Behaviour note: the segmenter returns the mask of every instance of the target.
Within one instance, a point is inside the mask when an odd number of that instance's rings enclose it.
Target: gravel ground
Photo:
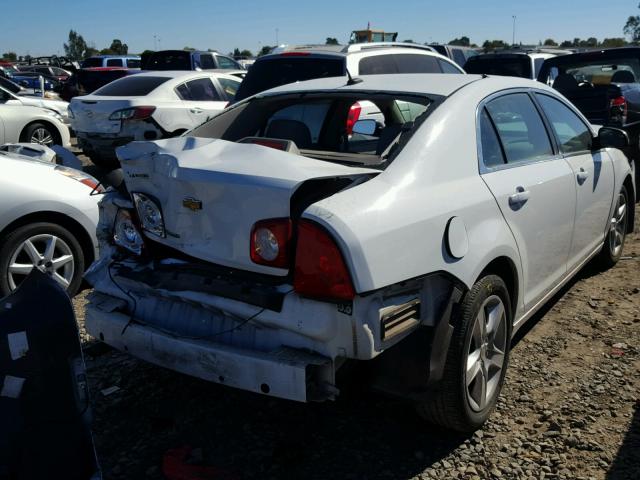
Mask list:
[[[515,339],[508,374],[497,408],[484,428],[469,437],[454,435],[420,422],[408,405],[359,389],[354,374],[342,381],[347,393],[332,403],[300,404],[256,395],[208,383],[141,362],[96,343],[83,330],[85,291],[73,301],[81,330],[94,405],[93,432],[105,479],[162,479],[161,464],[165,451],[186,445],[194,447],[193,461],[221,469],[215,478],[254,479],[530,479],[640,479],[640,233],[628,236],[623,259],[611,270],[601,273],[588,267],[558,295]],[[117,386],[118,391],[104,396],[102,389]]]

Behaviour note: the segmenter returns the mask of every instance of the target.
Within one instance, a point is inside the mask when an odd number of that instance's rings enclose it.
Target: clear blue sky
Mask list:
[[[21,55],[61,54],[70,29],[77,30],[91,46],[100,49],[109,46],[113,38],[118,38],[129,45],[131,53],[154,48],[154,34],[160,37],[160,47],[164,49],[189,46],[201,49],[214,48],[226,53],[236,47],[256,52],[262,45],[275,45],[277,28],[279,43],[323,43],[326,37],[335,37],[342,43],[346,43],[351,30],[365,27],[369,21],[372,27],[399,32],[399,39],[412,39],[418,42],[436,41],[442,43],[465,34],[478,45],[487,39],[511,40],[513,15],[517,15],[516,42],[535,43],[548,37],[560,41],[577,37],[620,37],[628,15],[639,14],[638,1],[602,0],[582,0],[578,2],[549,1],[545,0],[512,2],[504,0],[471,3],[454,0],[435,2],[412,0],[396,1],[362,0],[277,1],[239,0],[222,2],[199,0],[65,0],[59,1],[29,0],[20,4],[7,0],[12,6],[14,18],[7,18],[8,8],[3,8],[0,32],[0,52],[14,51]]]

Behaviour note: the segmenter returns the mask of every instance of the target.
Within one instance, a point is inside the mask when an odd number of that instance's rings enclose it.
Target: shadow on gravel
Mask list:
[[[606,480],[616,480],[637,479],[640,475],[640,400],[636,402],[633,418],[630,427],[625,436],[623,443],[618,451],[616,457],[613,461],[610,469],[606,476]]]
[[[602,270],[598,269],[593,263],[589,263],[563,287],[538,311],[520,328],[512,340],[512,348],[516,346],[538,323],[563,297],[577,282],[584,280],[602,273]]]
[[[112,378],[106,379],[100,373],[100,383],[92,388],[95,401],[95,419],[93,427],[98,454],[107,478],[162,478],[159,468],[163,455],[167,450],[187,445],[202,449],[202,462],[233,474],[239,479],[372,479],[387,478],[408,479],[416,476],[461,445],[466,439],[434,428],[418,420],[411,406],[371,394],[348,394],[335,402],[304,404],[268,398],[212,384],[138,362],[117,354],[104,356],[106,361],[118,363],[111,366]],[[96,390],[110,386],[106,381],[121,385],[118,393],[105,397]],[[96,358],[92,371],[105,369]]]

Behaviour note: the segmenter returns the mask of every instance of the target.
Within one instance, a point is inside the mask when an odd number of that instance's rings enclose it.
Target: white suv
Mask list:
[[[311,79],[331,77],[407,73],[440,73],[465,74],[464,70],[448,58],[435,52],[433,48],[417,44],[389,42],[378,42],[344,46],[310,45],[279,47],[270,54],[257,59],[249,71],[234,99],[238,101],[263,91],[283,85]]]

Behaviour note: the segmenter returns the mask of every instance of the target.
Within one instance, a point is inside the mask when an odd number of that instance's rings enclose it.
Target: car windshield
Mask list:
[[[430,112],[437,96],[431,96],[344,92],[334,93],[307,92],[259,97],[238,104],[191,131],[187,135],[196,137],[215,138],[237,142],[257,137],[292,141],[303,156],[350,165],[383,166],[402,149],[405,143]]]
[[[485,57],[480,55],[469,58],[466,62],[464,68],[468,74],[483,74],[503,76],[509,76],[527,78],[532,78],[531,60],[527,55],[507,56],[497,56]]]
[[[578,85],[588,83],[594,86],[607,86],[613,83],[636,83],[640,78],[640,58],[628,58],[604,59],[575,61],[571,62],[569,58],[563,58],[562,61],[542,72],[539,80],[552,86],[556,80],[561,74],[564,78],[560,81],[567,82],[566,74],[574,78]]]
[[[156,88],[170,79],[169,77],[162,77],[140,76],[126,77],[116,80],[95,91],[93,95],[104,96],[143,96],[147,95]]]
[[[239,101],[260,92],[283,85],[312,79],[344,76],[346,72],[346,62],[344,57],[322,57],[286,56],[275,57],[255,62],[249,70],[236,95],[235,100]]]

